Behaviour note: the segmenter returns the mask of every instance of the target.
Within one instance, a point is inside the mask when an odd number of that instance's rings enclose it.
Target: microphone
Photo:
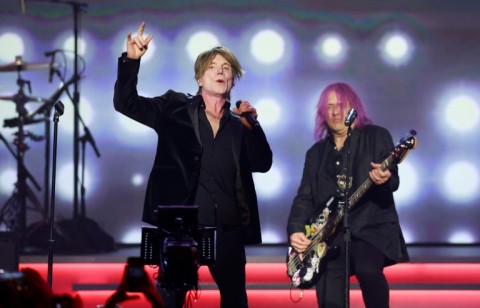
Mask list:
[[[55,55],[58,50],[53,50],[55,51],[45,52],[45,56],[48,57],[50,56],[51,57],[50,64],[49,69],[50,67],[49,74],[49,83],[52,83],[53,77],[54,71],[55,73],[54,63],[55,59]]]
[[[101,155],[96,145],[95,140],[94,140],[92,135],[89,130],[88,127],[84,126],[85,134],[83,138],[85,138],[85,140],[91,144],[95,152],[97,157],[101,157]]]
[[[252,128],[260,126],[259,122],[257,120],[252,114],[248,112],[244,112],[243,114],[242,112],[242,117],[243,115]],[[239,110],[240,105],[242,104],[242,100],[238,100],[236,103],[236,106]]]
[[[345,118],[345,126],[351,126],[356,118],[357,116],[357,111],[353,108],[351,108],[348,112]]]
[[[63,50],[59,49],[53,49],[55,50],[48,51],[44,53],[45,57],[48,57],[54,55],[58,52],[60,52]]]
[[[50,64],[49,69],[50,67],[49,74],[49,83],[51,83],[53,78],[53,74],[56,72],[55,65],[55,56],[57,52],[62,52],[62,50],[60,49],[55,49],[51,51],[48,51],[44,53],[45,57],[51,57]]]
[[[60,116],[64,114],[64,105],[59,99],[54,105],[55,110],[59,117]]]

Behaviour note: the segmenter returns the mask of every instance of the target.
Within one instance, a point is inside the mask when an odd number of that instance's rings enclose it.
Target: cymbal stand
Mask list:
[[[26,134],[24,130],[24,124],[27,113],[25,105],[28,100],[24,92],[24,87],[27,85],[31,93],[31,86],[30,82],[21,78],[20,69],[22,62],[21,57],[17,56],[16,61],[19,65],[17,84],[20,88],[14,98],[16,105],[16,110],[18,114],[18,131],[14,140],[14,144],[16,147],[16,155],[14,155],[17,161],[17,183],[16,181],[14,192],[2,209],[0,218],[5,221],[6,225],[9,229],[18,234],[19,241],[22,247],[25,240],[27,204],[27,199],[31,200],[35,207],[40,207],[40,203],[26,183],[27,177],[34,179],[27,170],[24,163],[24,157],[25,153],[29,148],[25,142]],[[39,185],[34,181],[39,191],[40,189]],[[5,220],[7,214],[9,218]],[[45,213],[42,214],[46,217]]]
[[[0,225],[4,224],[8,229],[13,230],[15,226],[17,219],[17,211],[19,207],[17,204],[17,195],[18,191],[15,189],[14,193],[7,201],[0,212]],[[37,207],[40,207],[40,203],[33,192],[26,183],[25,185],[27,194],[27,198]],[[40,191],[41,189],[39,185],[25,166],[24,165],[24,170],[27,178],[31,180],[35,187]],[[17,156],[8,143],[4,136],[0,133],[0,139],[3,141],[7,148],[14,158],[18,161],[18,157]]]

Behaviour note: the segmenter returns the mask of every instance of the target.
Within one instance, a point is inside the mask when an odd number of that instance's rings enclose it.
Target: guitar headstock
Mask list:
[[[415,148],[417,143],[416,134],[418,133],[413,129],[409,131],[409,132],[406,136],[401,138],[399,143],[397,145],[392,152],[392,156],[393,155],[396,157],[397,163],[401,163],[406,156],[409,152],[411,150]]]

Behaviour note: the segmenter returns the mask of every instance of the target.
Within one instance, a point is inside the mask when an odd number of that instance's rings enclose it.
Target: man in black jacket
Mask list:
[[[302,259],[303,255],[312,243],[311,238],[306,236],[306,229],[325,209],[330,198],[334,196],[341,200],[348,184],[351,197],[365,181],[371,180],[373,185],[352,209],[349,216],[349,226],[351,231],[349,273],[357,275],[366,307],[380,308],[389,306],[389,287],[383,272],[385,266],[409,260],[392,193],[399,188],[398,168],[395,164],[384,170],[380,163],[387,158],[393,149],[393,143],[390,133],[384,128],[372,124],[365,112],[362,101],[352,88],[344,83],[335,83],[330,85],[322,92],[317,109],[315,136],[317,141],[307,152],[301,183],[293,203],[288,221],[287,231],[292,248],[298,253],[298,259]],[[341,220],[333,232],[325,237],[330,247],[339,247],[340,257],[328,260],[328,255],[320,259],[320,278],[316,284],[318,305],[323,308],[344,307],[345,272],[344,228]],[[317,228],[330,224],[336,218],[335,204],[328,204],[329,213],[325,212]],[[356,110],[358,115],[352,127],[352,134],[348,137],[348,127],[345,122],[346,114],[351,109]],[[347,141],[350,137],[351,148],[351,172],[347,172]],[[319,249],[318,257],[323,254],[323,250]],[[292,274],[293,279],[298,278]]]
[[[145,54],[152,37],[144,35],[145,24],[141,23],[136,37],[127,36],[127,51],[119,59],[117,80],[115,85],[114,102],[115,109],[125,115],[154,129],[158,135],[157,149],[153,167],[148,182],[142,221],[155,225],[158,221],[155,212],[158,205],[198,205],[198,226],[217,226],[217,248],[216,263],[208,267],[220,291],[222,307],[248,307],[245,283],[245,244],[261,242],[260,227],[257,200],[251,172],[268,172],[272,163],[272,153],[263,130],[256,123],[256,110],[246,101],[241,101],[231,112],[230,107],[230,92],[235,82],[242,77],[243,71],[236,57],[226,48],[216,47],[200,54],[195,63],[195,78],[198,84],[198,95],[192,96],[170,90],[160,96],[150,98],[139,96],[136,88],[141,57]],[[181,306],[180,300],[174,306]]]

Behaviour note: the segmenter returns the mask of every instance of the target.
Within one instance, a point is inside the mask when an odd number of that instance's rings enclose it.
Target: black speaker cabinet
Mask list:
[[[17,238],[15,232],[6,232],[0,231],[0,271],[15,272],[19,270],[19,258]]]

